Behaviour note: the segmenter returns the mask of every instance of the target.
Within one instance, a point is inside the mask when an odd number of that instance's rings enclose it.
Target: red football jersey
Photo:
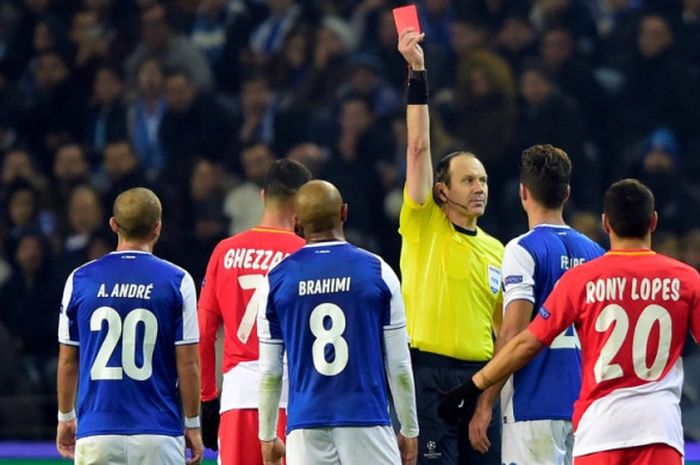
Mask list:
[[[600,258],[572,269],[564,274],[528,328],[543,344],[548,344],[568,326],[574,324],[581,342],[582,354],[582,386],[580,396],[575,405],[573,419],[575,430],[574,457],[606,450],[666,442],[683,453],[683,439],[679,405],[683,376],[681,353],[689,330],[695,337],[700,336],[700,277],[696,270],[680,262],[649,250],[613,250]]]
[[[201,397],[204,402],[217,396],[215,365],[216,361],[215,344],[217,332],[222,322],[224,326],[224,354],[222,365],[224,376],[224,386],[222,390],[222,411],[232,408],[253,408],[257,406],[256,387],[255,383],[259,353],[257,332],[255,328],[256,316],[256,307],[249,304],[255,291],[263,281],[268,271],[289,255],[302,247],[306,242],[289,230],[256,227],[221,241],[213,251],[209,261],[198,305],[198,317],[200,330],[201,386]]]

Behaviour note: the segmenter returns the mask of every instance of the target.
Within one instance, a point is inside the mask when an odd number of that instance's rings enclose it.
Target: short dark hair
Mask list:
[[[266,174],[263,183],[266,199],[280,201],[284,202],[292,198],[296,193],[298,189],[312,178],[310,171],[302,164],[296,161],[287,159],[281,159],[273,162]]]
[[[648,187],[636,179],[624,179],[611,185],[607,190],[604,196],[604,212],[608,219],[610,226],[617,236],[624,238],[642,238],[648,233],[654,209],[654,195]]]
[[[522,152],[521,158],[520,181],[530,192],[536,201],[544,207],[550,209],[560,208],[566,199],[571,176],[572,164],[566,152],[549,144],[531,146]]]
[[[451,160],[458,156],[463,155],[472,158],[477,158],[474,154],[464,151],[456,151],[449,153],[441,158],[436,165],[434,171],[434,184],[442,183],[449,187],[451,182]],[[436,204],[440,205],[443,203],[437,194],[437,190],[434,186],[433,191],[433,197]]]

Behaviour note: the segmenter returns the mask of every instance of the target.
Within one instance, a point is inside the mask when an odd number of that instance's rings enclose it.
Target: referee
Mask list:
[[[409,335],[411,340],[419,422],[421,428],[418,463],[426,465],[500,465],[500,415],[489,406],[479,403],[474,413],[486,424],[490,423],[487,435],[491,446],[485,455],[475,451],[469,443],[468,429],[469,415],[460,419],[456,425],[447,423],[438,416],[436,409],[442,394],[465,381],[493,356],[495,327],[500,321],[502,304],[500,266],[504,248],[499,241],[478,228],[477,219],[484,214],[488,191],[486,172],[481,162],[470,152],[456,152],[448,155],[438,162],[433,176],[430,146],[427,81],[421,42],[424,36],[410,29],[400,33],[398,49],[411,67],[408,89],[407,122],[408,137],[406,182],[399,231],[403,239],[400,262]]]

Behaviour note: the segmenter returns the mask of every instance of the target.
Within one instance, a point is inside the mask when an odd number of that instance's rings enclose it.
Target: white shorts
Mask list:
[[[501,450],[503,463],[508,464],[514,463],[518,465],[571,465],[573,444],[574,440],[572,422],[563,420],[538,420],[534,421],[522,421],[502,424],[502,442]]]
[[[396,436],[390,426],[375,426],[373,427],[347,427],[300,429],[294,430],[287,436],[286,449],[286,465],[402,465]]]
[[[75,463],[83,465],[101,465],[105,464],[116,465],[185,465],[185,447],[184,436],[177,437],[158,435],[98,435],[81,438],[76,441],[75,454]]]

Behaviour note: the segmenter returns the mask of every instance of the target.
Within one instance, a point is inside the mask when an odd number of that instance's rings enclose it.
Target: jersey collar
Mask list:
[[[604,255],[630,256],[643,256],[654,255],[657,253],[650,249],[613,249],[609,251]]]
[[[306,244],[304,247],[305,248],[319,247],[323,247],[339,245],[347,244],[347,242],[345,241],[325,241],[323,242],[319,242]]]

